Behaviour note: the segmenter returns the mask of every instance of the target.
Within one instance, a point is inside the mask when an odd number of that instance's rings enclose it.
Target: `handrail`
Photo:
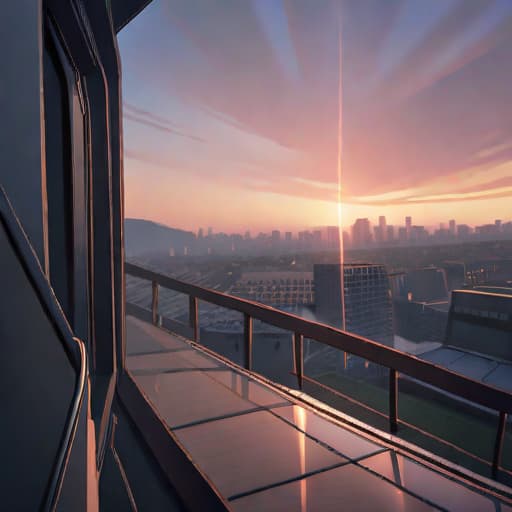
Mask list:
[[[197,342],[198,332],[197,300],[201,300],[222,307],[244,313],[244,338],[246,342],[246,368],[251,370],[252,324],[248,319],[256,319],[294,333],[294,366],[301,370],[297,372],[300,388],[302,384],[302,354],[300,338],[309,338],[342,351],[352,354],[386,367],[390,370],[390,402],[389,413],[390,431],[395,432],[398,425],[398,397],[397,380],[399,372],[452,394],[500,413],[498,429],[494,450],[493,475],[496,476],[503,447],[503,428],[507,415],[512,413],[512,394],[488,384],[475,380],[446,368],[352,333],[302,318],[295,315],[249,300],[227,295],[220,292],[184,282],[157,272],[152,271],[127,262],[125,266],[126,274],[152,282],[153,296],[152,306],[153,318],[157,317],[158,300],[154,297],[159,285],[189,296],[194,316],[189,318],[194,331],[194,338]]]
[[[87,358],[85,345],[83,341],[78,338],[73,337],[74,342],[76,343],[80,352],[80,370],[77,376],[71,407],[67,417],[64,435],[57,458],[55,469],[53,473],[46,502],[46,509],[52,511],[56,509],[57,504],[60,493],[62,487],[63,479],[69,459],[78,425],[78,422],[85,394],[87,378]]]
[[[75,436],[83,400],[85,394],[88,365],[85,345],[83,341],[73,336],[72,330],[53,291],[44,274],[34,250],[3,188],[0,184],[0,222],[4,225],[7,235],[40,303],[52,325],[59,340],[62,344],[70,363],[76,372],[75,386],[71,404],[67,414],[65,425],[43,500],[42,509],[52,511],[56,508],[59,496]]]

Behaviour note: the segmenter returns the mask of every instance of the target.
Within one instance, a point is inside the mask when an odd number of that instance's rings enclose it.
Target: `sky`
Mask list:
[[[376,222],[379,215],[385,215],[389,224],[403,225],[405,215],[412,215],[414,224],[432,226],[452,219],[473,225],[512,218],[512,0],[155,0],[118,34],[122,68],[126,216],[149,219],[175,227],[194,230],[211,226],[217,231],[267,231],[273,228],[291,230],[338,223],[338,200],[341,196],[341,224],[346,228],[361,216]]]

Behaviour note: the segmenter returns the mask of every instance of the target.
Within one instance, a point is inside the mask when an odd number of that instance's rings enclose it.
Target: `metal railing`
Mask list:
[[[158,290],[161,286],[189,296],[189,323],[193,331],[193,340],[199,342],[198,300],[243,313],[244,317],[244,365],[247,370],[252,370],[253,318],[293,333],[293,367],[298,380],[298,386],[301,390],[305,379],[304,370],[303,341],[305,337],[388,368],[389,372],[389,406],[388,419],[390,432],[396,433],[399,425],[399,403],[398,376],[402,374],[499,413],[499,417],[494,447],[492,465],[492,475],[496,479],[502,455],[507,417],[512,411],[512,394],[495,387],[454,372],[430,362],[362,337],[323,324],[317,323],[265,305],[184,282],[130,263],[125,263],[125,272],[129,275],[152,282],[152,318],[155,326],[158,322]]]

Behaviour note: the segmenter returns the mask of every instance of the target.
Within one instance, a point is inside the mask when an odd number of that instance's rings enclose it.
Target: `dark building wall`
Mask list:
[[[42,78],[42,11],[41,2],[21,0],[17,2],[3,2],[0,20],[0,43],[3,49],[0,96],[0,110],[2,114],[2,126],[0,130],[0,180],[35,250],[43,268],[47,263],[46,220],[43,213],[46,208],[44,160],[44,134],[43,130],[44,110]]]
[[[447,283],[448,289],[449,291],[462,288],[464,286],[466,277],[466,271],[465,264],[461,262],[446,262],[442,265],[445,272]]]
[[[454,346],[503,359],[512,360],[512,296],[474,291],[458,290],[453,292],[447,334],[445,343]]]
[[[393,303],[395,333],[404,338],[415,342],[430,341],[443,342],[445,338],[448,316],[447,312],[440,311],[426,304],[414,302],[410,302],[402,299],[397,299]]]
[[[448,297],[448,290],[445,270],[433,267],[431,268],[418,269],[407,273],[404,282],[404,287],[405,296],[416,302],[423,302],[439,300],[446,300]]]
[[[319,320],[323,322],[338,328],[342,327],[341,281],[340,268],[340,264],[316,264],[314,268],[315,302],[315,310]]]
[[[387,272],[383,265],[344,265],[345,312],[346,330],[385,344],[393,344],[393,317],[390,288],[390,284]],[[316,313],[319,320],[337,327],[342,327],[341,280],[340,264],[319,264],[314,266],[315,297]]]

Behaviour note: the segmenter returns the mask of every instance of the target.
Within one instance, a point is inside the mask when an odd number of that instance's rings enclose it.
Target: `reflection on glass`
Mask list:
[[[306,411],[302,407],[294,406],[293,408],[294,420],[299,429],[303,432],[307,432],[306,425]],[[305,442],[306,438],[304,434],[298,437],[299,443],[299,448],[300,466],[301,474],[305,474],[306,470],[306,449]],[[301,512],[307,511],[307,482],[305,478],[300,480],[300,492]]]

